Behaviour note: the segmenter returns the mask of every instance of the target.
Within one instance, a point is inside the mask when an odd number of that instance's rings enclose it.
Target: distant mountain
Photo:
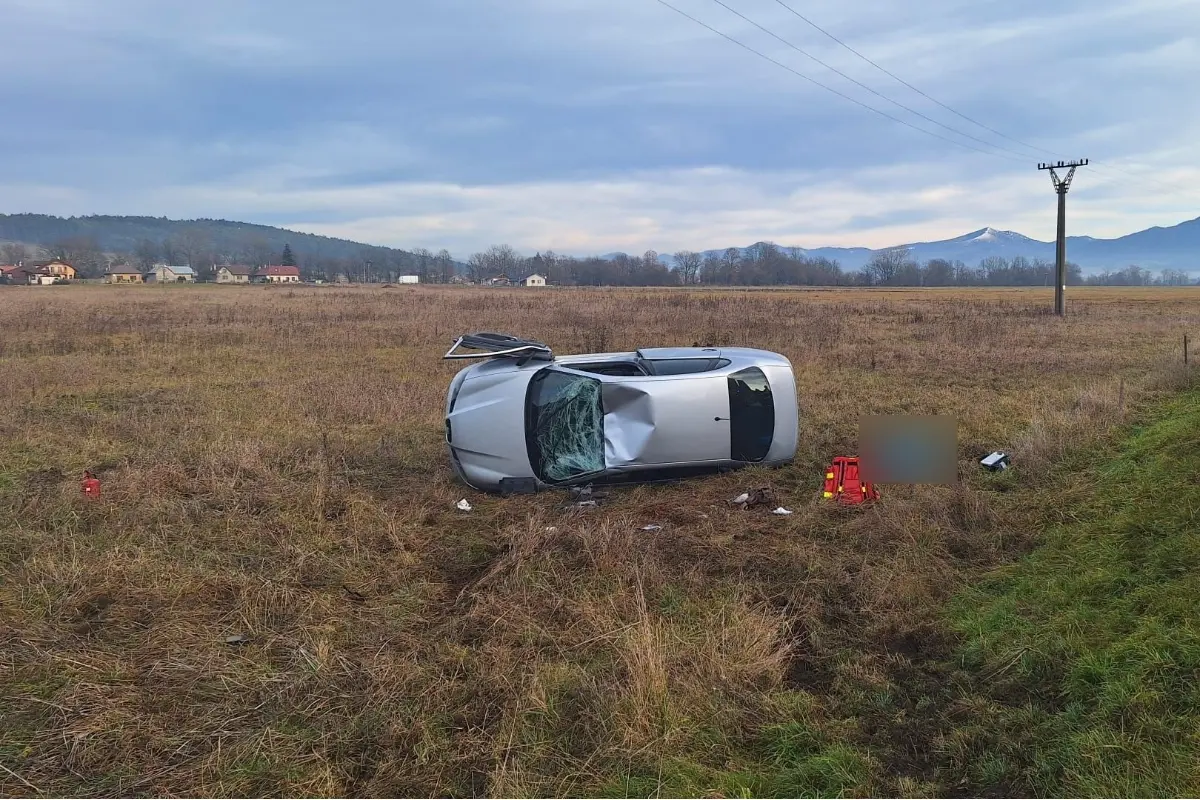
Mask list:
[[[1067,237],[1067,258],[1080,266],[1085,273],[1121,269],[1134,264],[1150,270],[1172,269],[1192,273],[1200,272],[1200,217],[1169,227],[1156,227],[1113,239],[1103,239],[1083,236]],[[959,260],[971,266],[988,257],[1039,259],[1054,261],[1055,243],[1036,240],[1015,232],[986,227],[954,238],[940,241],[911,243],[898,246],[908,249],[912,258],[921,262],[934,259]],[[837,260],[844,270],[856,270],[865,265],[878,250],[866,248],[819,247],[821,248],[793,248],[809,257]],[[725,249],[703,251],[702,256],[721,256]],[[660,255],[660,260],[668,264],[672,263],[670,255]],[[736,248],[744,254],[756,246]],[[616,254],[602,256],[610,261]]]
[[[114,253],[133,253],[146,242],[158,244],[173,242],[180,248],[197,248],[216,258],[247,258],[254,250],[280,254],[286,243],[299,257],[314,261],[341,259],[356,261],[369,259],[378,263],[409,264],[415,257],[407,251],[250,223],[209,219],[183,220],[135,216],[86,216],[65,218],[39,214],[0,214],[0,240],[49,247],[73,241],[86,241],[103,251]],[[466,266],[455,261],[457,270]]]

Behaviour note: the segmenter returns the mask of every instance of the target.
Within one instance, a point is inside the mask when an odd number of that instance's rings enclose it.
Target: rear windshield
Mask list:
[[[775,418],[772,391],[765,375],[760,369],[752,367],[735,373],[728,378],[730,406],[731,454],[733,461],[756,462],[766,458],[773,440]]]
[[[543,369],[532,378],[527,396],[526,413],[526,438],[531,464],[537,477],[548,483],[560,482],[604,470],[604,435],[600,380],[551,369]]]

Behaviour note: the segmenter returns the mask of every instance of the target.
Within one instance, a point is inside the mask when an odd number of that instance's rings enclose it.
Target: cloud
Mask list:
[[[796,245],[882,245],[942,238],[990,225],[1045,239],[1053,235],[1053,194],[1033,164],[1046,157],[1092,157],[1098,166],[1081,172],[1069,201],[1071,233],[1111,236],[1195,216],[1200,138],[1200,105],[1192,88],[1200,78],[1200,5],[1186,0],[1062,0],[981,4],[968,0],[928,0],[921,14],[886,0],[788,2],[881,64],[976,120],[1051,152],[1041,153],[976,127],[872,69],[771,0],[726,0],[730,5],[842,71],[946,124],[1028,156],[1015,163],[947,144],[880,117],[751,55],[651,0],[384,0],[161,3],[154,0],[0,0],[7,56],[21,67],[20,80],[0,81],[0,101],[27,122],[0,127],[0,212],[114,213],[241,218],[400,246],[446,247],[459,254],[502,241],[529,250],[549,247],[568,252],[716,247],[768,239]],[[821,82],[944,136],[957,138],[864,92],[707,0],[672,0],[678,7]],[[54,41],[62,57],[44,58],[45,41]]]

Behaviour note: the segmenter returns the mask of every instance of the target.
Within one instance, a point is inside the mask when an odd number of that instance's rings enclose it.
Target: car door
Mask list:
[[[603,377],[602,390],[605,414],[605,460],[607,469],[626,470],[672,465],[717,464],[730,461],[731,455],[729,420],[730,403],[724,374],[718,372],[679,375],[628,377]]]

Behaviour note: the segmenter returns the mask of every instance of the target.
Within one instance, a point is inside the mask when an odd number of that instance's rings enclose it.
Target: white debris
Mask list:
[[[459,501],[456,505],[457,509],[466,512],[472,511],[472,507],[465,498]]]
[[[650,524],[641,528],[642,531],[655,531],[662,530],[662,526],[655,524]]]
[[[781,506],[773,510],[772,513],[776,515],[791,515],[793,512]]]
[[[556,526],[550,526],[545,528],[546,533],[547,532],[555,532],[558,530]]]
[[[729,502],[735,504],[744,504],[749,501],[750,497],[749,493],[743,493]]]
[[[986,468],[993,471],[998,471],[1008,469],[1010,465],[1008,455],[1002,451],[996,451],[981,459],[980,464]]]

